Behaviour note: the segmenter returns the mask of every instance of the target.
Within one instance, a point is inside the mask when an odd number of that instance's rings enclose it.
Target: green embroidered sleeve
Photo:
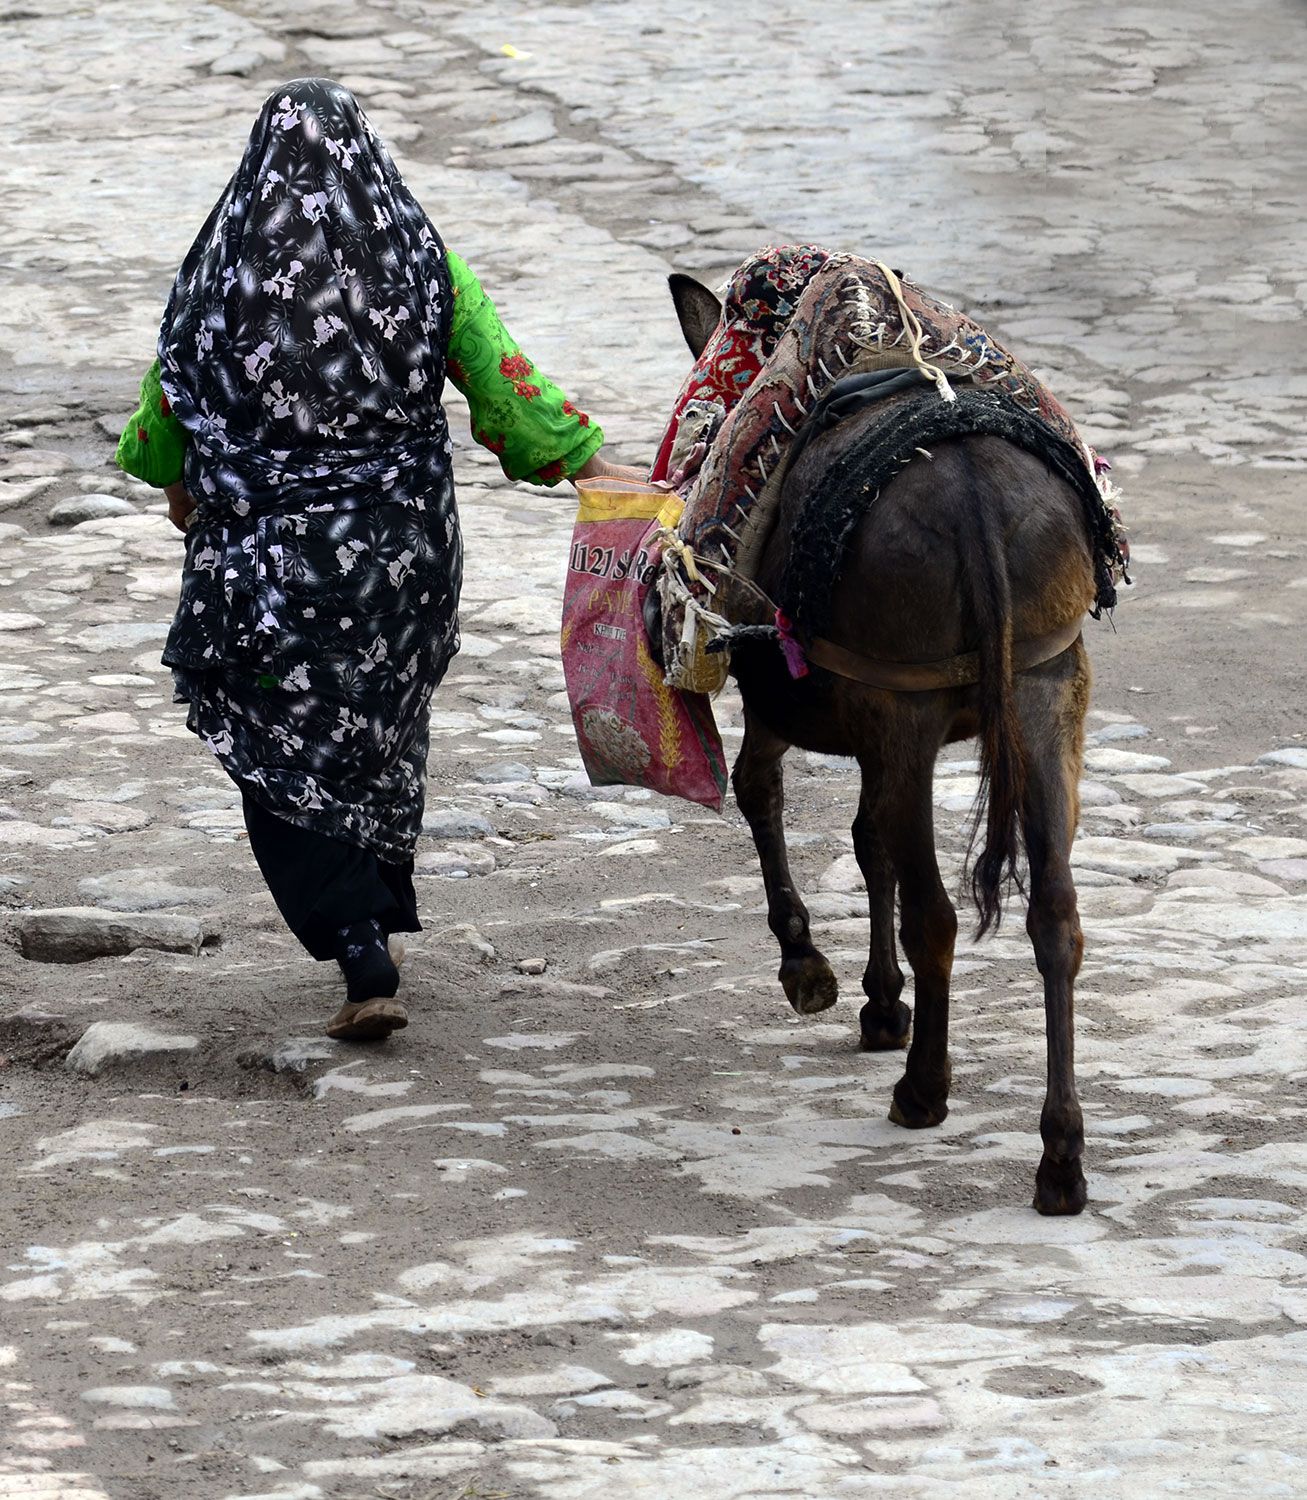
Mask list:
[[[142,382],[139,407],[127,424],[119,440],[115,457],[117,465],[129,474],[158,489],[182,481],[186,441],[185,430],[171,411],[160,384],[160,365],[156,359]]]
[[[603,431],[530,362],[510,335],[475,275],[456,254],[446,253],[455,297],[448,360],[448,376],[469,401],[473,438],[496,454],[507,477],[550,486],[580,469],[603,445]]]

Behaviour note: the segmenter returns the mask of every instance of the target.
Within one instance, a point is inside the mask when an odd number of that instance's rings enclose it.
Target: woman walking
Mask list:
[[[497,453],[508,476],[541,484],[617,471],[598,456],[604,434],[537,370],[510,338],[474,276],[444,245],[350,93],[332,82],[310,79],[287,84],[264,103],[242,160],[179,269],[159,333],[158,354],[116,455],[123,469],[167,491],[171,519],[188,533],[179,607],[163,654],[194,730],[241,789],[251,848],[283,917],[307,951],[342,968],[346,994],[326,1033],[339,1040],[373,1040],[407,1024],[389,934],[419,930],[411,868],[422,818],[430,699],[457,648],[461,547],[441,393],[446,373],[468,394],[475,438]]]

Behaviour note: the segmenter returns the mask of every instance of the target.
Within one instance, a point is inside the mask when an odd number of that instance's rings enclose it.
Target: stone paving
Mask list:
[[[0,0],[0,80],[12,129],[0,203],[0,1126],[9,1168],[0,1225],[0,1496],[68,1500],[355,1500],[1024,1496],[1307,1495],[1307,1148],[1303,1012],[1307,934],[1307,762],[1300,651],[1307,593],[1301,506],[1307,383],[1294,343],[1305,305],[1302,17],[1280,0],[1236,28],[1225,6],[991,7],[969,0],[773,6],[756,16],[705,3],[245,5],[100,4],[65,15]],[[849,836],[857,783],[846,763],[794,753],[787,780],[795,866],[847,1002],[813,1022],[787,1012],[744,824],[628,789],[590,789],[579,769],[555,647],[571,495],[508,486],[451,403],[467,559],[463,648],[437,701],[420,887],[425,924],[404,968],[413,1025],[376,1050],[331,1047],[319,1031],[335,1000],[281,925],[251,866],[234,791],[185,730],[157,656],[175,595],[179,543],[152,495],[109,464],[177,259],[232,166],[259,100],[282,76],[325,71],[357,89],[446,238],[475,266],[528,350],[606,424],[618,457],[647,458],[685,363],[662,283],[669,267],[715,276],[767,239],[804,237],[875,251],[961,300],[1036,364],[1118,464],[1140,575],[1115,621],[1088,629],[1097,676],[1076,867],[1089,948],[1077,998],[1091,1206],[1079,1220],[1042,1221],[1029,1208],[1043,1080],[1041,992],[1017,911],[998,937],[958,949],[952,1114],[939,1131],[905,1134],[885,1118],[900,1059],[854,1050],[867,922]],[[942,857],[956,885],[977,768],[958,746],[935,784]],[[727,747],[739,739],[737,703],[719,705]]]

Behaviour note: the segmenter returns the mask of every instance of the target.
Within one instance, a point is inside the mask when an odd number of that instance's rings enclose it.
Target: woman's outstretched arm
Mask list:
[[[601,429],[531,362],[502,323],[495,306],[465,262],[453,252],[446,253],[455,297],[448,361],[448,376],[469,401],[473,437],[497,455],[507,477],[543,485],[555,485],[559,480],[600,477],[644,478],[643,471],[616,466],[599,456],[605,438]]]

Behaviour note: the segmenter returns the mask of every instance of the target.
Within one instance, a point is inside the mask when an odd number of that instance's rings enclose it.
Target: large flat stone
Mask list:
[[[1147,738],[1151,732],[1146,726],[1133,722],[1107,724],[1086,735],[1086,744],[1095,747],[1125,741]]]
[[[49,512],[48,519],[52,526],[73,526],[87,521],[137,514],[136,507],[129,501],[120,497],[99,493],[91,493],[70,498],[56,503]]]
[[[1294,746],[1275,750],[1258,757],[1256,764],[1307,770],[1307,746]]]
[[[429,877],[461,878],[465,876],[485,876],[493,873],[496,867],[495,857],[489,852],[474,845],[464,844],[445,850],[420,853],[415,860],[414,875]]]
[[[496,832],[494,825],[482,815],[471,811],[448,809],[429,809],[422,820],[422,836],[439,839],[479,839],[493,836]]]
[[[162,1033],[140,1023],[94,1022],[82,1035],[65,1059],[65,1067],[88,1076],[96,1076],[113,1065],[133,1061],[154,1054],[192,1051],[198,1044],[198,1037],[191,1035]]]
[[[75,811],[51,819],[51,827],[56,828],[91,829],[107,833],[118,833],[139,831],[149,826],[153,820],[152,813],[142,806],[131,807],[105,802],[84,801],[75,804]],[[148,909],[149,902],[124,902],[124,909]]]
[[[1077,869],[1082,867],[1125,876],[1134,879],[1164,876],[1178,869],[1185,859],[1209,859],[1214,856],[1194,851],[1180,850],[1139,840],[1105,837],[1079,837],[1073,847],[1071,863]]]
[[[17,482],[0,479],[0,512],[6,511],[22,504],[40,491],[49,483],[49,479],[39,478],[34,480]]]
[[[1110,775],[1134,772],[1156,772],[1166,770],[1171,764],[1170,760],[1161,756],[1115,749],[1109,746],[1099,746],[1088,750],[1085,756],[1085,765],[1093,772]]]
[[[168,878],[175,872],[172,866],[115,870],[99,876],[85,878],[79,882],[79,891],[98,906],[117,912],[149,912],[177,906],[216,904],[223,899],[224,891],[213,887],[190,887],[176,884]]]
[[[853,893],[865,888],[865,881],[860,867],[854,854],[849,853],[840,856],[823,872],[818,881],[818,889],[823,892],[834,893]]]
[[[561,616],[559,605],[555,600],[533,596],[521,596],[496,601],[481,610],[474,618],[479,628],[500,628],[528,635],[555,635],[560,628]]]
[[[87,627],[72,638],[74,644],[89,652],[98,653],[113,650],[132,650],[152,642],[163,643],[171,626],[171,621],[143,622],[109,623]]]
[[[79,842],[83,836],[81,830],[71,827],[48,827],[22,819],[7,819],[0,822],[0,849],[22,846],[66,847]]]
[[[292,1036],[253,1047],[241,1055],[239,1060],[243,1066],[265,1069],[274,1073],[304,1074],[312,1063],[329,1061],[339,1056],[339,1046],[320,1036]]]
[[[479,783],[500,785],[504,784],[527,783],[533,781],[533,774],[531,768],[521,762],[497,761],[475,769],[472,773],[472,778]]]
[[[18,945],[25,959],[50,963],[79,963],[105,957],[121,956],[143,948],[197,955],[206,940],[215,934],[195,918],[151,913],[110,913],[92,906],[33,910],[19,913],[16,918]]]
[[[1138,798],[1157,799],[1199,794],[1205,789],[1202,783],[1186,777],[1153,772],[1117,774],[1115,780]]]

